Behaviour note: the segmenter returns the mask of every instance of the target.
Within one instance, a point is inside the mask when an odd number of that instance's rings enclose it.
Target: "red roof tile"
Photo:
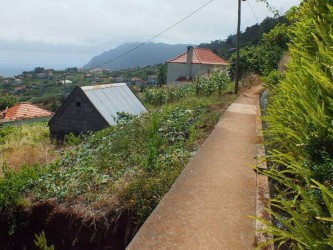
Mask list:
[[[2,112],[4,115],[4,119],[7,120],[20,120],[34,118],[49,116],[53,114],[53,113],[49,111],[38,107],[29,103],[24,102],[15,105]]]
[[[212,51],[210,49],[200,48],[194,48],[193,51],[192,63],[195,64],[205,64],[224,65],[228,65],[228,62],[220,57]],[[187,52],[184,53],[171,60],[167,61],[169,63],[186,63],[187,61]]]

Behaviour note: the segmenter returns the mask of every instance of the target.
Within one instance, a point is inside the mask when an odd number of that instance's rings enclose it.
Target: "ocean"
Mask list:
[[[30,71],[34,69],[32,68],[25,68],[21,67],[23,68],[7,67],[9,68],[0,67],[0,76],[7,77],[12,77],[16,75],[20,75],[23,71]]]

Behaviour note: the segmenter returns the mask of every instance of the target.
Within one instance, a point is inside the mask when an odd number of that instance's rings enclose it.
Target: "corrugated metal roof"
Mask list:
[[[118,83],[116,84],[110,84],[90,86],[81,87],[82,91],[84,92],[91,102],[99,112],[110,125],[115,125],[116,121],[113,119],[117,117],[117,112],[124,112],[135,115],[139,115],[142,113],[147,112],[146,108],[143,105],[126,84],[127,83]]]

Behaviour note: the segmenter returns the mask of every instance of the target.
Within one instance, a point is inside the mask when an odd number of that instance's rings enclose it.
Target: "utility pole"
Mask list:
[[[65,72],[63,76],[64,76],[63,84],[64,86],[64,101],[66,98],[66,84],[65,86],[66,82],[66,74]]]
[[[239,81],[240,65],[240,32],[241,14],[241,1],[247,1],[245,0],[238,0],[238,16],[237,31],[236,48],[236,61],[235,84],[235,88],[234,93],[237,94],[238,94],[238,85]]]

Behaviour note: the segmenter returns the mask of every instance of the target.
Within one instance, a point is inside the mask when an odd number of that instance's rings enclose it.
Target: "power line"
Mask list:
[[[214,1],[215,0],[211,0],[209,1],[200,7],[183,18],[171,26],[159,33],[154,36],[148,40],[133,48],[114,58],[96,66],[91,69],[94,69],[98,68],[104,65],[112,62],[130,53],[147,44],[156,38],[160,36],[173,28],[187,19]]]
[[[253,14],[257,22],[263,33],[265,33],[261,25],[258,20],[258,19],[253,10],[253,9],[250,4],[250,0],[247,0],[247,2],[251,11]]]

